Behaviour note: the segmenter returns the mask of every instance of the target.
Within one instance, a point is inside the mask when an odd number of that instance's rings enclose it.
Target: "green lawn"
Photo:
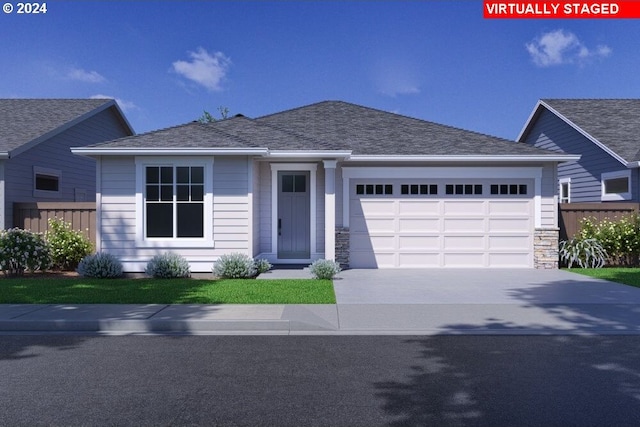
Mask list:
[[[91,279],[75,278],[8,278],[0,280],[0,303],[57,304],[111,303],[116,304],[132,303],[139,304],[335,304],[335,297],[332,280],[293,279],[271,280],[239,279],[227,280],[165,279]]]
[[[566,270],[573,272],[586,275],[592,277],[625,284],[636,287],[640,287],[640,268],[613,268],[587,269],[574,268]]]

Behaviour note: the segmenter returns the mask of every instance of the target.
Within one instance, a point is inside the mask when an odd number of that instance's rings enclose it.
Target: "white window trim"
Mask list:
[[[571,177],[567,177],[563,178],[560,178],[558,182],[558,191],[559,203],[570,203],[571,201]],[[565,202],[562,201],[562,185],[564,184],[568,184],[567,187],[567,201]]]
[[[37,166],[33,166],[33,198],[62,198],[62,171],[57,169],[45,168]],[[40,190],[36,189],[36,175],[45,175],[54,177],[58,179],[58,190],[56,191]]]
[[[601,174],[601,201],[612,201],[631,200],[632,190],[631,170],[622,170],[624,171],[607,172]],[[605,181],[613,179],[622,178],[626,177],[628,181],[628,192],[620,193],[605,194]]]
[[[316,208],[316,202],[317,192],[316,185],[317,163],[271,163],[271,185],[272,197],[271,201],[272,227],[272,251],[275,255],[277,262],[305,262],[310,261],[315,258],[317,237],[317,228],[316,219],[317,215]],[[286,260],[277,258],[278,250],[278,235],[277,231],[278,205],[278,171],[308,171],[310,175],[310,258],[306,259]]]
[[[213,157],[193,157],[189,156],[183,157],[145,157],[135,157],[136,171],[136,247],[143,248],[200,248],[205,247],[214,248],[213,231],[213,165],[214,161]],[[145,187],[145,167],[150,166],[200,166],[204,167],[204,238],[146,238],[144,191]]]

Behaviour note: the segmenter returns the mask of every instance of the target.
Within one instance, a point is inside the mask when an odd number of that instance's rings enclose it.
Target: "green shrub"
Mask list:
[[[271,263],[268,260],[264,259],[255,259],[254,262],[255,269],[257,270],[257,274],[261,274],[266,272],[270,270],[272,267]]]
[[[155,278],[183,278],[190,277],[191,273],[189,264],[186,259],[179,254],[168,252],[153,257],[148,263],[145,270],[146,274]]]
[[[82,232],[72,229],[71,224],[61,219],[51,217],[48,221],[48,230],[45,234],[45,238],[51,251],[51,256],[53,267],[64,270],[71,270],[75,269],[80,261],[92,252],[92,245],[90,240],[84,236]]]
[[[331,260],[327,260],[323,259],[314,261],[309,267],[311,272],[315,278],[320,279],[333,279],[335,275],[341,271],[340,265],[336,262]]]
[[[637,265],[640,252],[640,216],[634,214],[617,219],[605,219],[599,222],[594,219],[585,218],[581,222],[581,228],[576,238],[580,240],[595,239],[601,244],[603,249],[607,254],[607,264],[612,265]]]
[[[116,278],[122,276],[123,272],[122,264],[114,255],[107,253],[95,253],[97,254],[87,256],[81,260],[78,266],[77,271],[81,276],[95,278]]]
[[[14,276],[19,276],[23,274],[25,270],[33,271],[40,270],[45,270],[51,266],[51,259],[49,249],[41,235],[17,228],[13,228],[8,230],[0,230],[0,267],[5,275]]]
[[[257,273],[257,269],[253,259],[246,254],[238,253],[222,254],[214,264],[213,269],[213,274],[218,277],[223,278],[248,278],[255,277]]]
[[[607,253],[596,239],[587,239],[583,240],[577,239],[572,239],[568,241],[561,241],[559,245],[559,250],[560,260],[566,264],[568,268],[572,268],[574,263],[583,268],[600,268],[604,266],[607,259]]]

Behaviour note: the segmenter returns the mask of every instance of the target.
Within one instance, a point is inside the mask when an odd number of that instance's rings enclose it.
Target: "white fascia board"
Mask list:
[[[636,168],[640,168],[640,163],[639,161],[636,161],[632,162],[628,162],[626,166],[630,169]],[[0,158],[2,158],[1,156]]]
[[[441,162],[449,162],[453,161],[458,162],[528,162],[561,162],[576,161],[580,159],[582,155],[566,154],[559,154],[557,155],[506,155],[502,156],[498,155],[480,155],[470,156],[466,155],[452,156],[423,156],[417,155],[405,156],[383,155],[353,155],[347,161],[351,162],[360,161],[375,161],[379,162],[384,161],[388,162],[393,161],[405,162],[416,161]]]
[[[73,154],[89,156],[116,155],[135,155],[171,156],[194,155],[252,155],[267,156],[270,151],[266,148],[138,148],[134,147],[128,148],[111,148],[89,147],[72,147],[71,150]]]
[[[319,150],[269,150],[269,157],[282,158],[312,158],[316,157],[321,158],[341,158],[345,159],[351,157],[351,151]]]
[[[540,179],[542,175],[542,166],[518,167],[514,166],[500,167],[484,167],[480,166],[474,167],[465,166],[455,167],[431,167],[427,168],[423,167],[349,167],[343,166],[342,171],[342,175],[344,179],[373,178],[390,179],[394,178],[405,179],[415,179],[422,178],[426,179],[477,178],[536,178]]]
[[[516,140],[519,143],[523,143],[524,136],[529,132],[530,127],[533,123],[533,121],[538,115],[539,111],[542,107],[542,101],[538,100],[535,107],[530,114],[519,134]]]
[[[9,152],[0,152],[0,159],[9,159],[10,157]]]

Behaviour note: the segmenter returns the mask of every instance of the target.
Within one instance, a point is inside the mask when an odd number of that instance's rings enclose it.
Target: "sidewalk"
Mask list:
[[[590,334],[597,335],[640,335],[640,289],[559,270],[540,271],[533,270],[478,270],[420,271],[346,270],[334,283],[338,304],[318,305],[118,305],[114,304],[24,305],[0,304],[0,334],[45,333],[73,333],[115,335],[134,334],[262,334],[285,335],[360,335],[364,334],[451,335],[463,334],[544,335]],[[264,277],[311,277],[307,269],[297,270],[272,270]]]

